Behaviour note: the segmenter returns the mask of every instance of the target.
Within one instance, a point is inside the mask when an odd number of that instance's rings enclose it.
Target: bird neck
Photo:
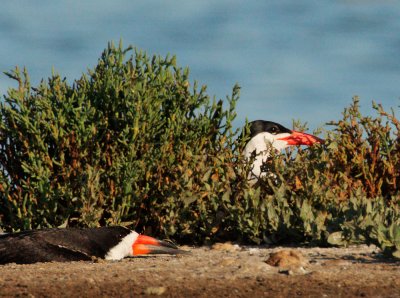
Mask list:
[[[262,170],[263,163],[267,161],[270,155],[271,151],[273,147],[272,143],[267,140],[262,134],[258,134],[258,135],[252,138],[246,145],[244,151],[244,156],[248,159],[254,158],[253,160],[251,173],[250,171],[249,175],[249,179],[257,179],[262,176],[263,171]]]
[[[106,260],[119,260],[126,257],[133,256],[132,246],[135,242],[139,235],[139,234],[134,231],[130,233],[121,240],[119,244],[118,244],[108,251],[108,252],[105,257]]]

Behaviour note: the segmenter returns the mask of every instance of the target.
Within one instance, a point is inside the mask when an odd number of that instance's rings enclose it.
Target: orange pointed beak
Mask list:
[[[305,133],[296,131],[293,130],[291,134],[289,136],[278,139],[281,140],[286,141],[288,145],[305,145],[310,146],[316,143],[324,143],[324,140],[310,134]]]
[[[133,245],[133,255],[140,255],[149,254],[150,252],[149,246],[158,246],[158,240],[154,238],[144,235],[139,235],[137,239]]]
[[[156,239],[149,236],[143,235],[139,235],[135,242],[133,243],[132,248],[133,254],[134,256],[152,254],[173,254],[186,253],[183,251],[178,249],[174,244]]]

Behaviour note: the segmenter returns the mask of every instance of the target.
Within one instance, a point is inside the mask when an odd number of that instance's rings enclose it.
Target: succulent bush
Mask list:
[[[319,244],[343,245],[354,242],[362,242],[373,243],[383,248],[387,252],[398,255],[400,244],[399,232],[400,226],[400,178],[400,125],[393,111],[388,114],[380,105],[372,104],[378,115],[376,118],[362,116],[359,110],[359,99],[355,97],[350,107],[344,110],[342,120],[329,123],[334,128],[328,132],[324,146],[315,146],[306,150],[290,151],[283,155],[276,156],[269,167],[277,176],[266,179],[261,187],[266,193],[264,197],[274,204],[274,222],[278,221],[287,232],[283,233],[274,227],[265,229],[272,236],[278,231],[278,237],[293,239],[293,234],[303,241]],[[282,204],[289,207],[284,214]],[[300,124],[296,123],[298,130],[303,128]],[[277,209],[282,213],[277,215]],[[271,223],[270,217],[267,222]]]
[[[0,217],[2,226],[7,230],[14,230],[58,226],[64,223],[71,225],[94,226],[108,224],[126,224],[142,230],[152,227],[153,233],[174,235],[178,229],[182,234],[208,233],[219,207],[219,196],[230,189],[230,177],[234,174],[233,163],[236,158],[232,150],[231,122],[235,115],[234,108],[238,96],[239,88],[235,86],[226,111],[223,107],[222,101],[210,100],[205,88],[190,87],[188,69],[177,68],[175,57],[150,57],[137,50],[127,59],[126,54],[133,49],[123,49],[110,44],[101,57],[97,66],[71,85],[57,74],[35,87],[31,87],[25,70],[22,74],[18,69],[6,75],[18,81],[18,88],[10,89],[0,106],[1,122],[0,130],[1,194]]]
[[[122,224],[142,232],[173,238],[179,242],[202,243],[210,241],[230,240],[254,243],[301,242],[322,245],[343,245],[354,242],[375,243],[394,256],[399,255],[400,126],[394,112],[388,113],[374,103],[378,117],[363,117],[359,111],[359,100],[355,98],[352,105],[344,111],[342,120],[330,123],[332,129],[326,132],[326,143],[305,149],[297,148],[272,156],[269,167],[274,174],[266,177],[255,186],[250,186],[246,178],[251,166],[241,153],[248,135],[248,125],[241,131],[232,129],[236,103],[239,98],[239,87],[235,86],[226,101],[211,99],[204,86],[199,88],[196,82],[191,83],[188,70],[177,66],[175,57],[150,57],[137,49],[116,47],[111,43],[102,54],[96,67],[72,83],[55,74],[35,87],[31,87],[27,72],[17,69],[6,74],[18,83],[17,88],[11,88],[0,103],[0,227],[7,231],[60,226],[92,226]],[[302,131],[306,127],[297,122],[293,127]]]

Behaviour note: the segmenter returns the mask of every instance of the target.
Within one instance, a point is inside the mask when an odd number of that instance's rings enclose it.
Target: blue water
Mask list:
[[[372,115],[371,100],[382,102],[385,108],[393,107],[399,112],[400,82],[400,1],[339,0],[265,1],[230,1],[226,0],[180,1],[151,0],[145,1],[120,0],[18,1],[3,1],[0,13],[0,71],[7,71],[17,66],[26,66],[34,84],[49,76],[53,68],[70,82],[77,78],[89,68],[94,67],[107,42],[123,40],[125,45],[132,44],[152,54],[176,54],[179,65],[191,68],[191,78],[208,86],[208,94],[224,99],[231,91],[233,85],[237,82],[242,86],[241,97],[237,107],[238,116],[234,124],[239,127],[245,120],[264,119],[276,121],[290,127],[292,119],[307,121],[311,130],[329,121],[339,119],[343,108],[351,102],[352,95],[361,96],[362,112]],[[16,84],[2,74],[0,80],[0,95]]]

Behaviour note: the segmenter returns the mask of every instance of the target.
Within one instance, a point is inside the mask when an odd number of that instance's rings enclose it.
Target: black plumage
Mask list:
[[[291,134],[293,132],[280,124],[270,121],[260,120],[256,120],[251,122],[250,123],[250,138],[252,138],[258,134],[264,132],[268,132],[275,135],[282,133],[287,133]]]
[[[120,242],[122,238],[132,232],[128,229],[120,226],[114,227],[106,227],[87,229],[72,228],[62,229],[50,229],[26,231],[17,233],[0,235],[0,264],[12,263],[25,264],[39,262],[60,261],[58,262],[85,260],[90,260],[94,257],[104,258],[110,248],[114,247]]]

